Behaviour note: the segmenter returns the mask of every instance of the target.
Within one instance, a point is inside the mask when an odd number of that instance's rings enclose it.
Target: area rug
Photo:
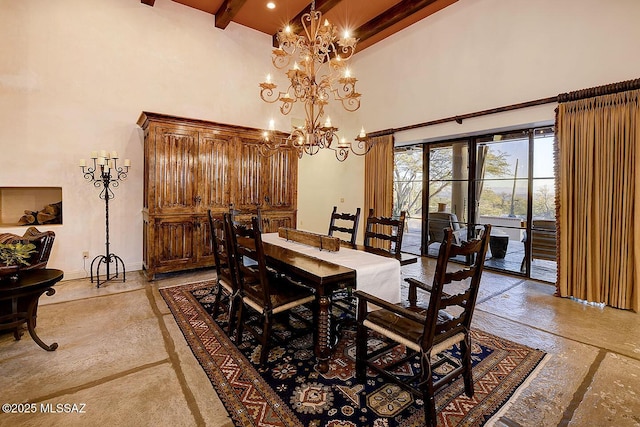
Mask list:
[[[357,382],[354,375],[355,355],[355,330],[344,329],[331,359],[329,371],[323,375],[314,369],[313,341],[311,332],[295,338],[289,336],[291,327],[274,327],[274,332],[284,339],[282,344],[274,346],[270,351],[267,366],[261,370],[258,363],[260,347],[249,332],[244,334],[242,344],[237,347],[226,334],[227,314],[221,313],[215,321],[211,316],[214,299],[214,282],[208,281],[160,290],[194,354],[200,363],[236,426],[283,427],[305,426],[310,427],[354,427],[358,426],[391,427],[424,426],[424,410],[422,401],[394,385],[368,374],[366,384]],[[481,426],[487,424],[523,386],[531,380],[545,357],[545,353],[492,335],[476,329],[472,331],[474,392],[473,398],[466,397],[462,379],[456,380],[436,394],[438,426]],[[449,359],[435,375],[442,375],[458,361],[459,349],[455,346],[437,356]],[[375,339],[370,339],[368,345],[378,345]],[[392,360],[393,353],[384,356]],[[411,371],[416,366],[402,368]]]

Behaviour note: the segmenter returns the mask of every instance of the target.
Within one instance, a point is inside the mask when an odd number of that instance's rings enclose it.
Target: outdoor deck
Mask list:
[[[488,251],[485,263],[486,268],[502,270],[511,273],[524,274],[520,269],[524,258],[524,242],[513,240],[509,240],[505,257],[500,259],[493,257],[490,250]],[[549,261],[536,259],[531,262],[531,273],[530,278],[552,283],[556,283],[556,274],[557,266],[555,261]],[[402,252],[420,255],[420,238],[421,230],[418,228],[411,227],[403,233]],[[436,257],[438,253],[439,243],[433,243],[429,246],[428,255]]]

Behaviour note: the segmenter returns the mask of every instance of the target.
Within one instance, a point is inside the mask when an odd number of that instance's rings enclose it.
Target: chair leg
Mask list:
[[[420,387],[423,395],[425,416],[425,425],[429,427],[437,427],[437,416],[435,402],[435,394],[433,386],[433,380],[430,359],[430,355],[423,354],[421,360],[421,377],[420,381],[421,385]]]
[[[232,337],[233,331],[235,327],[236,317],[239,313],[238,312],[238,300],[237,296],[231,295],[229,297],[229,316],[227,333],[229,337]]]
[[[244,321],[244,303],[242,302],[241,301],[238,307],[238,324],[236,332],[236,345],[239,345],[241,343],[243,331]]]
[[[268,343],[269,337],[271,334],[271,325],[272,319],[270,314],[265,314],[264,316],[263,331],[261,339],[261,344],[262,346],[260,358],[260,366],[265,366],[267,361],[269,352]]]
[[[465,387],[465,393],[468,397],[472,397],[474,393],[474,388],[472,371],[471,348],[470,335],[466,334],[465,339],[461,343],[462,359],[463,367],[464,365],[463,375]]]
[[[366,378],[366,370],[367,348],[367,328],[358,322],[357,326],[356,341],[356,377],[360,382],[364,382]]]
[[[213,317],[214,321],[216,319],[218,315],[222,292],[222,287],[219,282],[218,284],[217,282],[217,288],[215,300],[214,302]]]

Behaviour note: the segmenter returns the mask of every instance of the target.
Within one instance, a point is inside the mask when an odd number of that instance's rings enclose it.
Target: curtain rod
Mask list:
[[[555,96],[526,102],[474,112],[430,121],[402,127],[398,128],[392,128],[370,133],[369,136],[373,137],[389,135],[398,132],[439,124],[440,124],[454,121],[461,125],[463,120],[482,116],[535,106],[557,102],[559,97]]]
[[[611,94],[624,91],[640,89],[640,79],[635,79],[622,82],[606,85],[560,94],[556,96],[539,99],[470,113],[425,122],[398,128],[392,128],[370,133],[369,136],[374,137],[389,135],[398,132],[450,122],[454,121],[461,125],[463,120],[487,115],[552,103],[572,101],[603,95]]]
[[[589,88],[571,92],[559,94],[558,97],[558,102],[566,102],[579,100],[599,96],[612,94],[632,90],[640,89],[640,79],[634,79],[617,83]]]

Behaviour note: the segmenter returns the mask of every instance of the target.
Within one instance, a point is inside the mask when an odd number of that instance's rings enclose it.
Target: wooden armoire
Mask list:
[[[259,154],[262,132],[256,129],[147,112],[143,112],[137,122],[144,132],[143,268],[149,280],[153,280],[156,274],[210,266],[214,265],[207,211],[211,211],[218,218],[232,206],[248,218],[260,208],[264,232],[276,231],[280,227],[296,227],[298,155],[296,151],[283,149],[267,156]]]

